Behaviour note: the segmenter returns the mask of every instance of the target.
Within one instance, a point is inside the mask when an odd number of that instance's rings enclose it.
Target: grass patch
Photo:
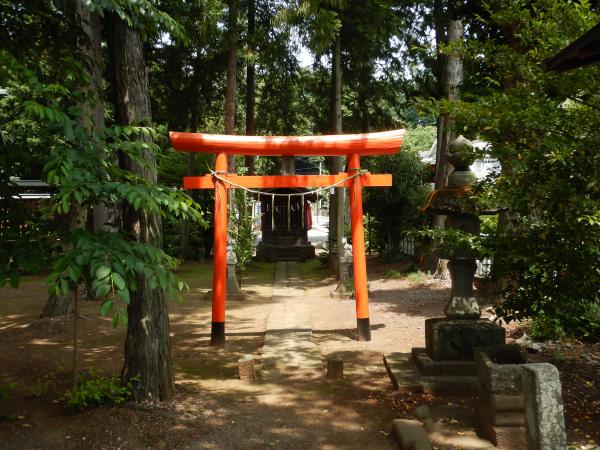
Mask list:
[[[386,278],[398,279],[403,277],[403,273],[395,270],[394,269],[390,269],[386,274]]]
[[[242,275],[244,284],[259,284],[272,283],[274,279],[276,267],[276,263],[272,262],[267,262],[253,261],[247,269]]]
[[[417,272],[411,272],[406,275],[407,282],[408,281],[413,283],[420,282],[424,282],[427,278],[427,274],[423,272],[419,271],[415,271]]]
[[[321,280],[325,278],[329,275],[327,268],[323,266],[322,262],[318,258],[314,258],[298,264],[298,268],[300,277],[307,280]]]

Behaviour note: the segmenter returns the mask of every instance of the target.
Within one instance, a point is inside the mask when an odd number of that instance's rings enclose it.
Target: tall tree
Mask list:
[[[256,48],[255,44],[256,10],[256,0],[248,0],[248,10],[247,51],[246,91],[246,135],[252,136],[256,134],[255,123],[255,56]],[[254,175],[254,156],[246,156],[245,160],[245,164],[248,170],[249,175]]]
[[[460,87],[463,82],[463,60],[460,52],[464,36],[464,29],[459,2],[455,0],[448,0],[445,9],[442,0],[436,0],[434,5],[436,17],[435,22],[436,38],[438,50],[439,81],[442,98],[448,101],[459,101]],[[435,177],[435,189],[440,189],[447,185],[449,165],[447,161],[448,145],[456,136],[454,119],[446,112],[441,112],[437,121],[437,139]],[[450,276],[447,267],[448,260],[434,258],[435,266],[434,278],[446,279]],[[434,226],[440,228],[444,227],[445,216],[435,215],[434,220]],[[450,17],[444,27],[440,17]]]
[[[339,278],[341,278],[340,267],[341,269],[340,261],[343,256],[344,249],[342,243],[344,224],[345,189],[336,187],[334,196],[330,196],[329,221],[329,229],[330,269],[334,271]],[[341,62],[341,38],[338,32],[331,48],[331,72],[330,95],[330,134],[341,134],[342,130],[342,85]],[[333,174],[337,174],[343,170],[343,156],[328,157],[329,172]],[[343,290],[346,286],[338,286]]]
[[[238,5],[237,0],[228,0],[227,39],[227,78],[225,98],[224,130],[225,134],[234,134],[235,130],[235,108],[236,88],[237,66],[237,59],[236,55],[237,47],[237,33]],[[233,158],[229,161],[230,171],[232,171]]]
[[[170,358],[170,344],[168,311],[164,290],[151,285],[143,275],[138,275],[137,290],[132,293],[128,310],[127,335],[125,345],[125,358],[122,373],[123,382],[131,382],[135,399],[164,400],[171,398],[174,389]],[[115,119],[117,123],[127,125],[151,119],[150,99],[148,89],[148,74],[140,34],[115,14],[109,14],[108,19],[108,46],[114,103]],[[141,209],[137,211],[126,201],[123,205],[123,224],[124,232],[130,234],[138,243],[149,243],[160,248],[162,239],[161,221],[158,214]],[[156,164],[155,157],[148,149],[143,154],[145,164],[140,164],[123,153],[119,155],[121,167],[152,183],[156,182]],[[148,141],[150,138],[140,136],[139,139]]]

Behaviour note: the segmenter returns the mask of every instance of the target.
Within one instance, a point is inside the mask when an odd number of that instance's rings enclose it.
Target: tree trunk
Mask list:
[[[444,113],[438,118],[436,160],[435,189],[439,189],[446,186],[450,167],[447,161],[448,144],[457,137],[454,128],[454,121],[448,114]],[[443,60],[442,83],[442,92],[444,97],[449,100],[458,100],[461,85],[463,81],[463,61],[458,52],[454,51],[444,56]],[[448,45],[454,45],[463,40],[464,30],[462,20],[454,15],[448,23],[447,38]],[[447,260],[437,258],[434,278],[443,279],[449,279],[449,272],[447,268]],[[434,216],[434,227],[444,228],[445,216]],[[437,42],[442,42],[439,37]],[[453,9],[449,7],[451,14]]]
[[[191,225],[188,219],[183,219],[181,225],[181,234],[179,256],[180,254],[180,259],[184,261],[190,259],[189,244],[190,246],[190,233]],[[192,103],[192,110],[190,116],[190,132],[197,132],[198,124],[198,110],[197,103],[199,96],[197,86],[192,86],[192,92],[194,93]],[[195,153],[190,151],[187,155],[187,163],[186,176],[194,176]],[[197,84],[197,80],[199,71],[199,67],[195,67],[195,72],[194,81],[191,83]],[[194,196],[194,191],[192,191],[187,193]]]
[[[181,260],[185,261],[190,259],[190,254],[189,250],[190,244],[190,229],[191,227],[189,219],[183,219],[181,225],[181,232],[180,249],[179,254]],[[187,156],[187,165],[186,176],[194,176],[195,152],[189,152]],[[195,128],[192,132],[196,132]]]
[[[255,65],[254,61],[255,49],[255,0],[248,0],[248,26],[247,43],[249,58],[247,65],[246,88],[246,135],[251,136],[256,135],[255,124]],[[255,156],[245,156],[245,164],[248,171],[248,175],[254,175],[254,166]]]
[[[329,215],[329,244],[330,256],[329,260],[330,268],[339,279],[340,276],[340,260],[343,256],[342,236],[343,237],[344,188],[335,188],[335,196],[330,196]],[[332,47],[331,69],[330,112],[330,129],[331,134],[340,134],[342,130],[341,97],[342,84],[341,83],[341,37],[338,35]],[[328,157],[329,170],[332,175],[341,172],[343,168],[343,157]]]
[[[138,290],[131,293],[131,300],[128,309],[128,319],[122,375],[122,383],[132,383],[132,392],[136,400],[147,400],[162,401],[172,397],[174,389],[170,358],[170,343],[168,310],[164,292],[161,288],[151,289],[147,279],[140,275],[137,280]],[[143,45],[139,34],[114,14],[109,16],[109,53],[113,86],[115,118],[117,123],[127,125],[151,117],[150,101],[148,87],[148,73],[143,52]],[[139,243],[149,243],[158,247],[162,246],[161,224],[159,215],[145,211],[136,211],[125,201],[123,207],[123,220],[124,232],[132,234]],[[119,158],[122,167],[153,183],[156,183],[156,162],[153,153],[145,151],[143,156],[147,166],[140,165],[122,153]]]
[[[237,0],[228,0],[228,6],[229,10],[228,19],[228,39],[227,73],[226,84],[225,102],[224,131],[225,134],[235,134],[235,101],[236,87],[237,65],[236,55],[237,45]],[[228,163],[228,171],[233,173],[234,167],[234,158],[230,157]]]

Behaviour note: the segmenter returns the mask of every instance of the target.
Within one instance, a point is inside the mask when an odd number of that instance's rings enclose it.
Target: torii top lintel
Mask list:
[[[373,133],[334,135],[310,136],[256,136],[222,135],[199,133],[177,132],[169,132],[170,138],[174,148],[179,151],[210,153],[220,153],[246,155],[269,156],[344,156],[353,154],[362,155],[381,155],[398,153],[404,139],[405,129]]]

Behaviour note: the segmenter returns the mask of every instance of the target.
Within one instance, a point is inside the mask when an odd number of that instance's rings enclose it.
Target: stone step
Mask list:
[[[415,414],[423,424],[424,428],[427,432],[429,440],[434,447],[442,449],[483,450],[494,450],[497,448],[490,441],[480,437],[477,432],[477,424],[475,415],[473,411],[465,407],[449,405],[450,406],[421,406],[415,412]]]
[[[476,366],[474,361],[434,361],[426,352],[426,348],[412,348],[412,360],[416,365],[420,373],[426,376],[476,376]]]
[[[400,389],[419,390],[426,393],[441,395],[464,395],[473,396],[478,394],[478,379],[474,376],[449,375],[439,376],[425,376],[420,373],[412,358],[411,353],[390,353],[384,355],[383,359],[386,369],[395,388]]]
[[[384,354],[383,359],[384,365],[395,389],[421,390],[421,384],[418,382],[419,374],[411,359],[410,353],[390,353],[388,354]]]

